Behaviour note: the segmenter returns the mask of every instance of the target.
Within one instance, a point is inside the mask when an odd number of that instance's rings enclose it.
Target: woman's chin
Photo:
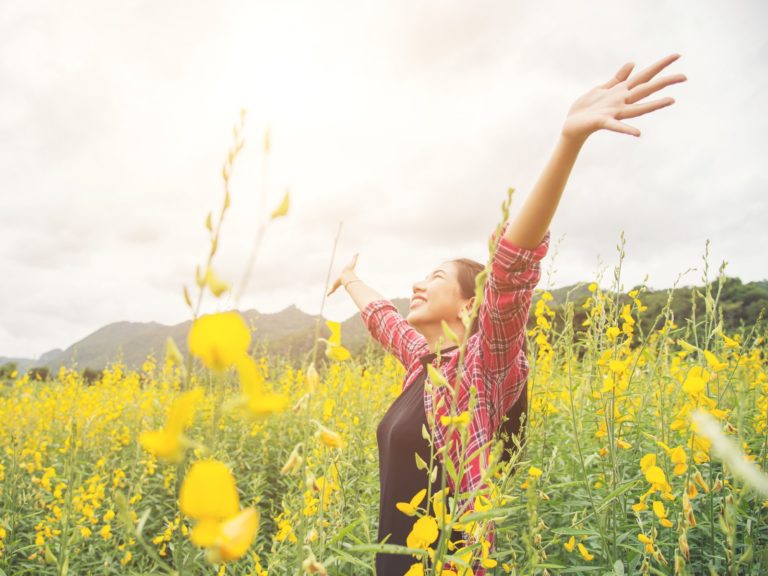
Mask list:
[[[417,309],[411,309],[405,319],[411,326],[415,327],[419,324],[420,314]]]

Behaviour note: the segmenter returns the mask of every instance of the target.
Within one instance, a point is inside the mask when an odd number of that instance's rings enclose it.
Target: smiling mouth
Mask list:
[[[426,300],[420,297],[416,297],[411,301],[410,306],[412,309],[417,303],[421,302],[425,302]]]

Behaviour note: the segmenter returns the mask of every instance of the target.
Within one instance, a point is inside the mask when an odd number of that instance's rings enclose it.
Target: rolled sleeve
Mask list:
[[[406,369],[421,355],[428,352],[428,344],[426,338],[413,328],[400,313],[391,301],[384,299],[379,299],[368,303],[361,312],[361,317],[371,336],[400,361]]]
[[[537,246],[531,249],[518,246],[508,241],[503,235],[506,224],[496,245],[496,249],[484,290],[484,299],[479,310],[479,333],[481,366],[491,387],[489,399],[505,409],[517,400],[527,377],[527,359],[519,356],[524,353],[525,332],[533,291],[541,277],[541,261],[548,251],[551,234],[549,229]]]

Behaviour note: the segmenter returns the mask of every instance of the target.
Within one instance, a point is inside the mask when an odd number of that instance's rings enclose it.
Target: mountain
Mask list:
[[[80,371],[88,367],[99,371],[118,358],[130,369],[139,369],[151,353],[158,359],[164,356],[167,337],[173,338],[183,355],[188,355],[187,336],[192,321],[169,326],[155,322],[134,322],[122,321],[106,325],[63,350],[57,349],[45,353],[38,359],[0,357],[0,365],[11,362],[18,366],[19,372],[23,373],[32,367],[48,367],[53,374],[62,366],[71,367],[74,363]],[[248,310],[241,313],[246,323],[252,330],[252,345],[256,353],[282,357],[299,362],[312,350],[319,316],[307,314],[293,304],[276,313],[262,314],[255,310]],[[341,323],[343,344],[353,353],[359,353],[365,348],[370,337],[358,312]],[[401,313],[407,316],[409,305],[408,298],[398,298],[391,300]],[[319,337],[328,337],[330,333],[321,318]]]
[[[33,367],[48,367],[54,374],[61,365],[71,366],[74,361],[80,371],[86,368],[100,370],[119,357],[130,368],[139,369],[151,353],[158,359],[164,358],[166,338],[172,337],[183,354],[187,354],[187,336],[191,320],[171,326],[150,322],[116,322],[103,327],[64,350],[57,349],[49,351],[36,360],[0,357],[0,373],[5,363],[14,362],[22,373]],[[309,315],[292,305],[276,313],[262,314],[255,310],[241,312],[253,335],[253,352],[256,356],[265,354],[276,360],[281,358],[294,364],[303,362],[311,352],[314,344],[319,315]],[[743,327],[753,327],[768,306],[768,280],[743,284],[739,278],[726,277],[721,287],[716,279],[708,287],[723,317],[723,328],[730,333]],[[637,325],[645,335],[663,323],[660,315],[669,299],[672,319],[680,326],[686,326],[695,301],[695,316],[699,320],[705,315],[704,286],[675,288],[671,299],[667,289],[643,291],[639,296],[647,310],[642,313]],[[553,297],[547,304],[557,313],[552,323],[558,331],[566,319],[563,313],[564,303],[569,302],[574,305],[573,329],[580,332],[588,311],[580,306],[591,295],[585,282],[550,290]],[[372,341],[358,312],[342,322],[342,343],[355,355],[363,353]],[[409,298],[396,298],[391,300],[404,317],[409,309]],[[605,291],[606,297],[618,299],[619,305],[632,304],[626,290],[617,296]],[[321,319],[318,336],[327,337],[330,333]],[[532,305],[529,316],[529,326],[535,325]],[[696,328],[697,332],[705,330],[700,321]],[[325,344],[319,343],[321,353]]]

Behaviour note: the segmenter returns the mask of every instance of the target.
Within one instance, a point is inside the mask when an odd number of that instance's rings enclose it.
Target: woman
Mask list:
[[[502,414],[521,409],[520,399],[525,389],[529,369],[524,347],[524,333],[533,291],[541,276],[540,261],[547,253],[550,236],[549,226],[575,161],[589,134],[604,129],[640,137],[640,131],[620,120],[636,117],[673,104],[674,100],[668,97],[643,103],[639,101],[669,85],[687,80],[683,73],[654,78],[663,69],[680,57],[673,53],[629,78],[635,64],[625,63],[614,77],[578,98],[569,109],[552,156],[516,217],[505,222],[496,246],[475,325],[470,328],[458,392],[458,412],[450,413],[451,393],[448,387],[426,382],[428,362],[440,370],[451,383],[455,382],[458,360],[458,346],[438,348],[443,336],[442,320],[462,339],[466,330],[462,319],[474,303],[474,277],[483,267],[466,259],[444,262],[422,280],[414,284],[409,313],[404,319],[390,302],[355,276],[357,256],[342,270],[328,294],[343,285],[360,310],[363,321],[374,338],[399,359],[407,370],[402,391],[381,421],[377,433],[380,455],[381,491],[379,529],[379,541],[391,533],[388,543],[405,544],[415,520],[396,509],[395,502],[407,502],[430,481],[423,471],[417,470],[413,451],[428,461],[429,446],[421,433],[421,424],[426,422],[434,438],[435,451],[447,445],[446,455],[458,471],[462,457],[458,430],[440,416],[455,416],[468,411],[469,443],[466,454],[478,453],[472,461],[465,463],[460,492],[471,492],[484,487],[483,472],[487,465],[491,442],[501,423]],[[410,555],[377,554],[376,564],[378,576],[403,575],[416,560]],[[454,532],[451,542],[463,539],[466,546],[480,540],[475,533]],[[490,524],[484,537],[488,542],[484,558],[493,544],[493,528]],[[467,498],[460,509],[472,511],[475,500]],[[479,560],[473,566],[475,576],[486,574]],[[470,411],[470,387],[476,388],[476,400]],[[430,492],[439,492],[439,475]],[[449,492],[457,492],[448,475]]]

